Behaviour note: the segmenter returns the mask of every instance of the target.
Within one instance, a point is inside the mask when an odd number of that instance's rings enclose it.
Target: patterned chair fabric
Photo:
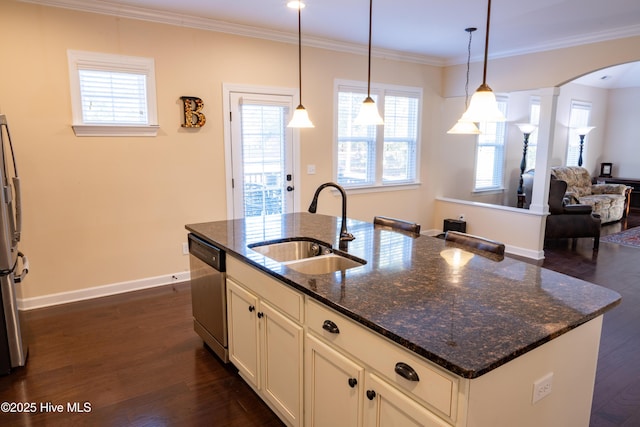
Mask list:
[[[571,199],[573,203],[591,205],[594,213],[600,216],[602,223],[614,222],[619,220],[623,217],[624,211],[626,186],[622,184],[593,184],[589,173],[585,168],[576,166],[567,166],[565,167],[551,167],[551,174],[552,176],[567,183],[567,188],[566,195]]]

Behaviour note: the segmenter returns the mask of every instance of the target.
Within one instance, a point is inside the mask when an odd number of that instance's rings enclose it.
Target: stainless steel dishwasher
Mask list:
[[[208,347],[226,363],[228,363],[227,324],[226,313],[225,252],[190,233],[188,239],[190,258],[190,275],[192,298],[192,309],[194,321],[194,329],[203,340]]]

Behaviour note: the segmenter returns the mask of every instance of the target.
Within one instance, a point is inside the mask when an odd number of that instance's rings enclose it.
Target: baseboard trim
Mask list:
[[[113,295],[172,284],[189,280],[191,275],[188,271],[183,272],[141,279],[104,285],[95,287],[28,298],[17,299],[18,310],[30,310],[85,300]]]

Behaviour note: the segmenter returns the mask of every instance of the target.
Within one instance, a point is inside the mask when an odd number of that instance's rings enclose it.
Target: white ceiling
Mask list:
[[[631,36],[640,35],[640,0],[492,0],[489,57],[495,58],[535,52]],[[390,52],[424,62],[442,65],[466,62],[468,33],[463,30],[468,27],[478,27],[473,35],[472,60],[479,60],[483,56],[487,13],[487,0],[373,0],[372,46],[381,53]],[[297,41],[297,11],[286,7],[287,0],[20,0],[28,2],[165,22],[261,36],[293,42]],[[367,44],[369,2],[365,0],[304,0],[307,6],[302,12],[303,43],[359,49]]]

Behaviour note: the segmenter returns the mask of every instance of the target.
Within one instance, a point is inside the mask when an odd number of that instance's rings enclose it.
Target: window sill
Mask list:
[[[393,191],[414,190],[420,188],[420,182],[416,182],[414,183],[408,183],[388,185],[370,186],[355,186],[349,187],[343,186],[343,187],[347,193],[357,194],[360,193],[386,192]]]
[[[76,137],[128,137],[132,136],[153,137],[157,136],[159,125],[143,125],[139,126],[121,125],[72,125]]]

